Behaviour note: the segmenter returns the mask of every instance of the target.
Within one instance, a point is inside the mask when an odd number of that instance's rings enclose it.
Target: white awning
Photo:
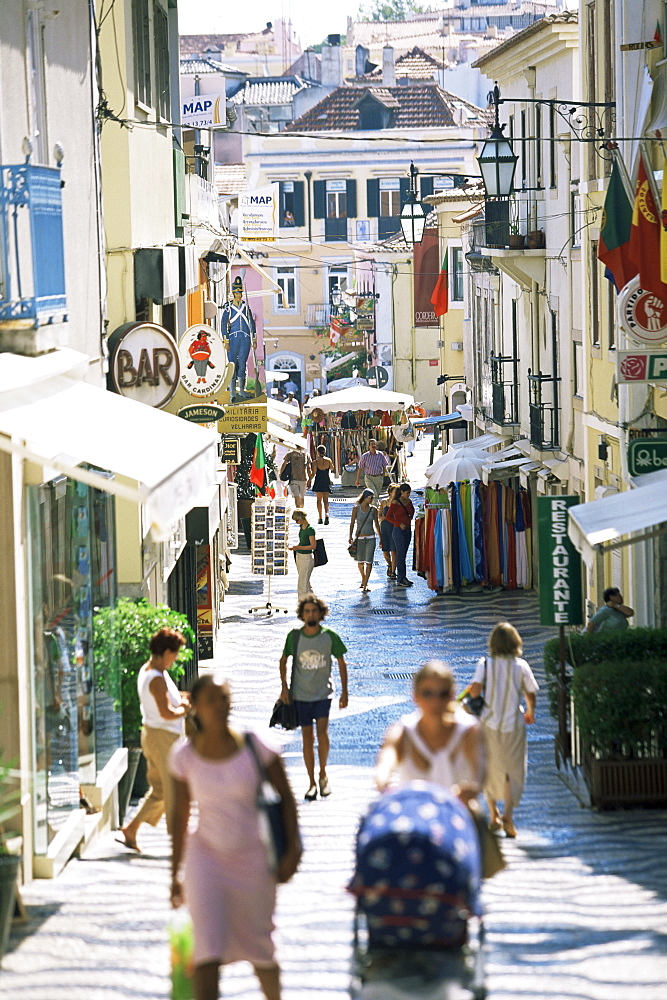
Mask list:
[[[81,381],[62,375],[12,390],[5,379],[0,387],[0,448],[45,468],[45,475],[49,477],[59,473],[145,506],[149,523],[156,537],[165,537],[169,527],[186,514],[216,479],[217,434],[177,417]],[[93,469],[82,469],[80,463],[88,463],[124,479],[110,479]],[[3,355],[3,365],[12,356]]]
[[[320,409],[325,413],[330,413],[362,410],[367,411],[373,410],[388,411],[402,411],[414,404],[414,397],[408,393],[400,393],[368,386],[359,386],[310,398],[304,406],[305,411],[310,412],[315,409]]]
[[[636,543],[667,532],[667,471],[663,471],[651,484],[636,490],[630,490],[608,497],[569,508],[569,537],[589,567],[593,565],[596,550],[603,552],[626,545]],[[623,536],[628,536],[638,532],[643,533],[623,540]]]
[[[266,433],[268,438],[276,442],[287,446],[293,450],[305,451],[306,447],[306,439],[300,437],[269,420],[267,423],[267,429]]]

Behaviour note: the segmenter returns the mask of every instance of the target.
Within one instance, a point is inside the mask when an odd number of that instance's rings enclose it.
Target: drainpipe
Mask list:
[[[307,193],[307,204],[308,226],[308,239],[312,244],[312,221],[311,198],[311,187],[312,171],[308,170],[304,174],[306,179]]]

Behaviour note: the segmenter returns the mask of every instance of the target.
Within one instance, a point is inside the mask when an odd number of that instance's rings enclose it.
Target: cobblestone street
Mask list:
[[[346,711],[332,710],[331,799],[303,802],[306,783],[298,736],[281,738],[299,807],[306,849],[300,872],[279,894],[278,916],[285,1000],[341,1000],[349,989],[352,901],[344,889],[352,869],[354,828],[373,794],[372,767],[384,727],[410,708],[410,673],[431,655],[451,662],[460,687],[470,678],[475,660],[484,651],[489,630],[502,617],[512,621],[523,636],[525,654],[541,686],[536,725],[529,730],[529,773],[526,793],[516,816],[519,839],[503,842],[509,868],[486,884],[484,895],[488,933],[487,975],[491,998],[499,1000],[662,1000],[667,980],[667,812],[646,810],[597,813],[582,809],[556,775],[553,746],[554,723],[548,714],[541,651],[552,631],[540,628],[536,594],[519,592],[437,598],[419,578],[410,590],[398,590],[387,579],[378,551],[369,594],[360,594],[357,567],[345,551],[351,500],[335,498],[330,525],[317,529],[327,542],[330,564],[313,572],[315,591],[330,603],[329,625],[341,634],[349,649],[350,705]],[[143,856],[128,856],[109,834],[85,859],[73,860],[53,882],[34,882],[23,890],[30,923],[16,927],[0,978],[0,997],[25,1000],[100,1000],[111,997],[150,1000],[169,996],[166,932],[169,845],[163,823],[156,831],[142,829]],[[265,727],[278,690],[278,661],[286,632],[295,625],[295,573],[276,583],[271,599],[290,608],[289,616],[250,616],[247,608],[262,601],[262,580],[250,576],[248,554],[236,555],[231,573],[234,584],[223,606],[227,639],[219,665],[232,679],[236,725]],[[224,997],[260,1000],[250,966],[232,966],[223,976]],[[428,443],[422,442],[412,463],[413,485],[420,488]]]

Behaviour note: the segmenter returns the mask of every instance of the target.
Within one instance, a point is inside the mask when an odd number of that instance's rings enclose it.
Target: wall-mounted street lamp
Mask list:
[[[423,207],[418,199],[416,181],[418,172],[413,162],[410,164],[410,187],[406,202],[403,206],[400,217],[400,222],[403,235],[408,246],[412,247],[417,243],[421,243],[423,238],[426,220],[426,214]]]
[[[499,105],[500,93],[497,84],[492,92],[495,112],[495,118],[490,135],[485,142],[480,154],[477,158],[487,198],[495,198],[508,199],[514,191],[514,177],[518,156],[514,154],[511,142],[503,133],[505,126],[499,123]]]

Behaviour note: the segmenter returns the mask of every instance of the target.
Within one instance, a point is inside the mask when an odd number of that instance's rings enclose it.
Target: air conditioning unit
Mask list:
[[[463,351],[463,342],[452,342],[451,345],[451,350],[454,351]]]
[[[595,500],[599,500],[611,496],[618,494],[619,490],[614,487],[606,485],[600,485],[596,487],[595,486],[594,495]]]

